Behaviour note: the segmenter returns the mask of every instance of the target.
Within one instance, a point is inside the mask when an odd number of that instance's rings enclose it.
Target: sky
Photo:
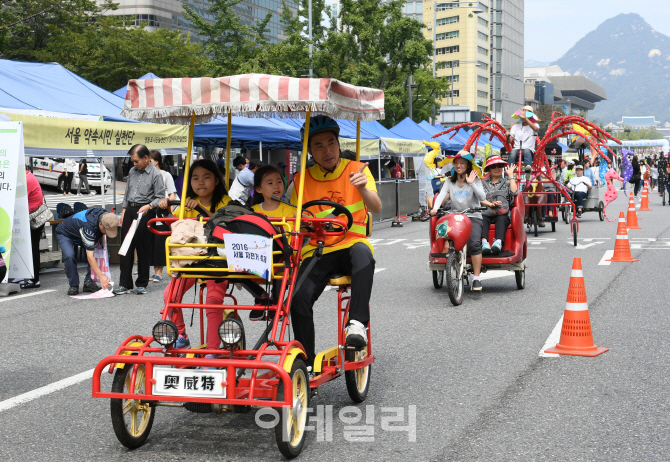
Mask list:
[[[525,11],[524,30],[525,48],[524,55],[526,61],[530,60],[549,62],[557,60],[579,40],[606,20],[622,13],[637,13],[655,30],[670,37],[670,0],[524,0]]]

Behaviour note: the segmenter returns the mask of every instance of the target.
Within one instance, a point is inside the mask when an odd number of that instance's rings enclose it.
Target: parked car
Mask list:
[[[39,183],[43,185],[53,186],[57,187],[60,192],[63,192],[65,179],[63,174],[65,158],[47,158],[49,157],[40,158],[34,157],[30,159],[30,166]],[[91,189],[96,190],[100,193],[101,181],[100,164],[98,160],[94,158],[87,158],[88,172],[88,182]],[[106,192],[111,187],[112,179],[112,174],[104,165],[104,183]],[[78,162],[77,167],[72,183],[72,188],[76,190],[79,183],[79,176],[78,172],[79,166]]]

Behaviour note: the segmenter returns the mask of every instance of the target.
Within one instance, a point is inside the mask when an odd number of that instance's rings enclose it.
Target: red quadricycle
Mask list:
[[[275,435],[279,451],[288,458],[297,456],[303,448],[311,395],[325,383],[344,375],[350,398],[357,403],[365,400],[369,390],[372,356],[370,329],[367,330],[367,346],[360,348],[346,347],[344,330],[348,320],[350,275],[333,275],[329,284],[338,288],[337,344],[317,354],[312,368],[306,364],[307,355],[302,344],[290,338],[290,312],[293,296],[310,270],[310,264],[301,269],[303,246],[308,238],[315,249],[311,261],[316,261],[322,253],[327,237],[344,236],[354,223],[351,212],[339,203],[325,200],[302,203],[304,175],[301,174],[296,218],[271,218],[273,242],[282,242],[282,246],[273,247],[271,269],[266,279],[229,268],[224,243],[173,244],[167,239],[167,272],[172,277],[168,299],[150,335],[132,335],[125,339],[114,355],[105,358],[96,366],[93,378],[93,398],[111,398],[112,425],[119,441],[128,448],[137,448],[147,441],[158,406],[182,407],[198,413],[244,412],[254,408],[276,408]],[[290,107],[293,113],[303,112],[308,126],[312,109],[358,121],[360,135],[360,121],[383,118],[383,91],[348,85],[331,79],[298,79],[272,76],[247,75],[213,79],[182,79],[130,81],[125,116],[142,120],[177,121],[185,114],[180,109],[187,109],[191,125],[185,176],[188,177],[194,122],[207,119],[202,107],[207,108],[210,117],[219,113],[255,116],[261,112],[280,113]],[[193,280],[227,282],[241,286],[255,298],[267,300],[262,306],[269,320],[254,346],[249,348],[240,312],[259,309],[259,305],[243,305],[231,294],[225,294],[223,304],[203,304],[205,285],[201,283],[199,304],[184,302],[186,281]],[[145,105],[159,101],[142,94],[150,87],[154,93],[176,82],[180,85],[201,86],[196,94],[203,98],[216,87],[216,97],[223,99],[224,87],[249,88],[246,98],[264,95],[271,99],[256,103],[213,101],[214,95],[208,94],[209,102],[191,101],[192,105],[165,107],[155,113]],[[175,348],[178,337],[177,314],[186,308],[200,311],[201,345],[187,348]],[[205,345],[203,310],[223,310],[224,316],[218,328],[219,348],[209,348]],[[201,246],[214,251],[202,256],[184,255],[175,250]],[[333,208],[332,217],[316,218],[306,209],[318,206]],[[112,390],[101,390],[101,374],[105,369],[114,374]],[[266,289],[273,281],[278,290],[275,301]],[[227,162],[230,161],[230,120],[228,116]],[[177,218],[159,218],[163,222],[170,223],[182,218]],[[175,264],[180,260],[192,260],[188,266]],[[303,152],[307,152],[308,136],[305,132]],[[302,156],[301,169],[305,169],[306,156]]]
[[[466,213],[486,210],[482,207],[459,212],[440,210],[437,215],[429,218],[430,251],[426,269],[432,273],[434,287],[440,290],[445,284],[451,304],[459,306],[463,301],[465,287],[469,282],[469,275],[474,272],[467,251],[467,244],[472,228],[471,222]],[[491,256],[483,256],[481,272],[486,273],[490,271],[511,271],[515,273],[517,288],[521,291],[525,286],[525,277],[527,250],[527,238],[523,223],[524,202],[518,194],[511,209],[511,222],[506,231],[505,243],[499,255]],[[495,227],[491,225],[489,231],[489,241],[493,242],[495,238]],[[443,251],[448,241],[448,252]]]

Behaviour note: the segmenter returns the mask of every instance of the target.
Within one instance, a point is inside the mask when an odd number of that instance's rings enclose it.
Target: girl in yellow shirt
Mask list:
[[[203,210],[209,218],[220,208],[228,204],[231,199],[227,194],[223,178],[215,163],[208,159],[200,159],[192,164],[187,185],[184,214],[184,218],[195,218],[199,215],[204,215]],[[218,328],[223,319],[223,311],[219,309],[206,309],[207,325],[206,343],[208,349],[218,349],[220,345],[220,338],[218,332]],[[221,305],[228,283],[227,281],[217,282],[213,280],[207,280],[207,291],[206,304],[214,304]],[[185,330],[185,325],[182,312],[177,310],[175,322],[178,328],[179,336],[175,348],[190,348],[190,342]],[[175,282],[179,284],[186,284],[185,291],[191,288],[195,283],[197,279],[185,278]],[[162,199],[158,207],[168,208],[167,199]],[[170,286],[164,291],[164,303],[168,301]],[[172,211],[176,217],[179,213],[179,206]],[[216,355],[206,355],[206,358],[214,358]]]
[[[253,211],[269,217],[277,218],[286,217],[294,217],[296,212],[295,208],[284,203],[273,200],[273,197],[280,198],[284,195],[285,187],[283,178],[278,168],[272,165],[261,166],[255,173],[254,178],[254,200]],[[273,279],[272,297],[271,304],[275,304],[277,300],[277,294],[281,286],[281,279]],[[265,310],[251,310],[249,319],[253,321],[265,319]],[[263,303],[263,301],[257,301],[257,305]],[[291,227],[287,225],[289,231]]]

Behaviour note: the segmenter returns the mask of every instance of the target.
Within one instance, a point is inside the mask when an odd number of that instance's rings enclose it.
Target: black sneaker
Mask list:
[[[351,320],[345,329],[345,345],[356,348],[364,348],[367,344],[367,337],[366,332],[367,328],[361,323],[355,320]]]
[[[25,281],[20,284],[21,289],[40,288],[41,286],[40,281],[32,282],[34,281],[27,280],[23,280]]]
[[[88,292],[92,293],[96,292],[100,290],[100,287],[95,283],[91,280],[84,281],[83,292]]]
[[[67,295],[71,296],[76,295],[78,295],[79,291],[79,288],[77,287],[70,287],[68,290]]]
[[[261,321],[266,319],[265,312],[265,310],[251,310],[249,316],[249,320],[252,321]]]
[[[473,280],[471,291],[481,291],[482,289],[482,285],[480,280]]]

